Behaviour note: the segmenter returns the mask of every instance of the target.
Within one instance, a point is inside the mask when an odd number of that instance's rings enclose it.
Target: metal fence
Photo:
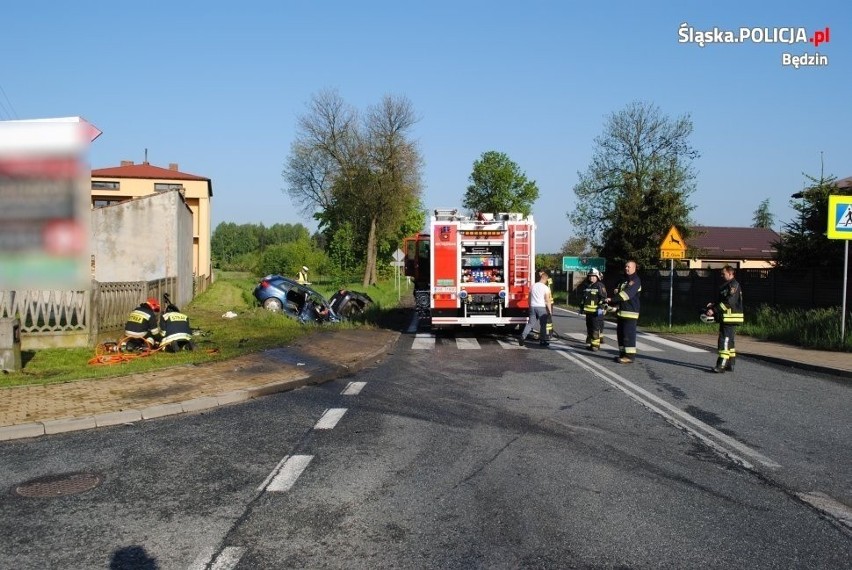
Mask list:
[[[164,292],[176,297],[177,277],[170,277],[153,281],[104,283],[93,281],[91,289],[83,291],[20,290],[14,291],[0,291],[0,317],[20,319],[22,348],[27,349],[58,347],[77,347],[94,346],[102,334],[123,330],[128,314],[145,299],[150,297],[161,299]]]
[[[816,269],[794,270],[772,269],[737,269],[736,278],[742,287],[747,310],[762,304],[784,307],[816,308],[841,307],[843,300],[843,277],[839,272],[827,273]],[[723,281],[719,269],[684,269],[675,271],[674,278],[670,284],[671,270],[645,270],[639,272],[643,288],[641,298],[642,302],[668,304],[670,287],[673,291],[672,304],[679,307],[688,307],[690,311],[716,300]],[[569,291],[569,304],[576,305],[579,301],[579,295],[575,288],[582,286],[586,275],[579,273],[554,272],[554,291]],[[623,276],[613,273],[605,274],[604,283],[609,291],[613,290]],[[847,285],[847,307],[852,303],[852,279]],[[569,286],[569,279],[574,280]]]

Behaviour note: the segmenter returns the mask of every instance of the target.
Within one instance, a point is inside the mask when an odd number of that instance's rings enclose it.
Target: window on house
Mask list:
[[[92,181],[92,186],[90,187],[94,190],[120,190],[120,182],[116,181]]]
[[[93,199],[92,206],[93,204],[93,208],[99,208],[115,204],[119,203],[123,200],[114,199],[116,200],[104,199]]]
[[[183,191],[183,185],[178,183],[155,183],[154,186],[155,191],[160,192],[172,190],[176,190]]]

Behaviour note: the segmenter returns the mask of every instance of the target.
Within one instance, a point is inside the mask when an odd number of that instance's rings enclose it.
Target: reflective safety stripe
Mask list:
[[[191,341],[192,339],[192,335],[185,333],[174,333],[176,334],[169,335],[162,339],[160,345],[166,345],[172,342],[180,340]]]
[[[639,317],[639,313],[637,312],[623,311],[619,311],[617,314],[618,317],[628,319],[638,319]]]
[[[729,324],[742,324],[744,321],[744,314],[726,311],[727,312],[722,313],[722,322]]]

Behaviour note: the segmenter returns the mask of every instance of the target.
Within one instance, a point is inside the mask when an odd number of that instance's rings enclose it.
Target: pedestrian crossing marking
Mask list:
[[[480,349],[481,347],[479,343],[475,338],[464,337],[460,337],[456,339],[457,348],[461,350]]]
[[[838,218],[834,229],[841,230],[852,230],[852,204],[846,204],[846,209]],[[837,212],[842,211],[842,204],[841,207],[838,207]]]
[[[639,352],[663,352],[662,349],[637,341],[636,347]],[[582,333],[570,333],[567,335],[563,335],[585,342],[586,335]],[[609,343],[602,344],[602,348],[609,350],[617,351],[617,348],[612,347],[610,343],[617,341],[611,338],[608,338]]]
[[[415,337],[412,347],[412,349],[416,350],[421,349],[430,349],[434,348],[436,342],[436,338],[434,334],[429,334],[417,333]]]
[[[443,335],[437,336],[431,333],[417,333],[412,343],[411,350],[434,350],[437,346],[450,347],[460,350],[479,350],[486,349],[496,343],[501,349],[510,350],[526,349],[520,346],[516,338],[511,336],[457,337]],[[636,347],[639,353],[661,353],[668,349],[672,349],[684,352],[706,352],[707,350],[666,339],[647,333],[639,333],[637,337],[647,342],[637,341]],[[560,333],[560,337],[553,340],[553,346],[566,348],[571,347],[579,348],[574,341],[584,344],[587,336],[583,333]],[[618,353],[617,341],[614,335],[607,335],[601,345],[601,352]],[[527,342],[537,343],[536,338],[530,337]]]

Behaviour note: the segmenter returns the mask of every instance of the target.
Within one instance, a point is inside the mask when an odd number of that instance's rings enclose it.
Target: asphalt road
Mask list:
[[[852,561],[852,531],[845,521],[852,503],[850,385],[827,376],[795,372],[742,358],[735,375],[708,374],[714,355],[649,337],[641,338],[638,363],[626,366],[614,364],[611,336],[601,353],[588,353],[571,334],[582,334],[582,319],[560,315],[555,326],[568,340],[522,349],[505,336],[405,334],[384,363],[347,380],[301,389],[203,413],[96,430],[0,444],[0,488],[9,489],[0,499],[0,568],[579,568],[840,568]],[[97,483],[87,492],[62,496],[21,496],[35,478],[81,472]]]

